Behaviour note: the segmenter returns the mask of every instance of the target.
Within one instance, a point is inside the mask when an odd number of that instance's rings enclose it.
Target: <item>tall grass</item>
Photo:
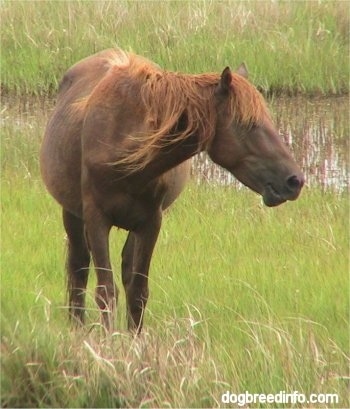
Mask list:
[[[238,66],[241,61],[246,61],[251,72],[253,81],[263,89],[274,92],[335,93],[349,92],[349,9],[346,2],[250,2],[238,1],[174,2],[93,1],[55,2],[54,8],[49,1],[38,2],[6,1],[1,4],[1,54],[2,88],[9,93],[47,94],[55,91],[64,71],[79,59],[105,48],[117,46],[145,55],[167,69],[190,72],[221,71],[225,65]]]
[[[302,393],[338,393],[340,407],[348,407],[349,284],[346,277],[349,265],[348,248],[348,226],[344,225],[349,211],[347,196],[306,190],[298,201],[273,210],[263,207],[253,193],[226,188],[191,185],[166,217],[154,257],[150,277],[150,300],[146,314],[144,334],[136,340],[125,332],[125,299],[121,290],[117,322],[118,331],[107,336],[99,324],[99,315],[94,302],[95,277],[92,273],[87,295],[87,327],[79,331],[71,331],[67,323],[64,290],[64,236],[58,207],[45,192],[35,173],[23,178],[6,173],[2,186],[3,230],[1,319],[2,353],[2,407],[220,407],[223,392],[275,393],[296,390]],[[126,234],[120,231],[113,231],[111,247],[118,286],[122,288],[119,275],[120,251]]]

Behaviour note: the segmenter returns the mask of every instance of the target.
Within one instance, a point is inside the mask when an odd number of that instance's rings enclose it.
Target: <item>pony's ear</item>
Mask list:
[[[230,90],[232,79],[232,75],[231,71],[229,67],[226,67],[223,71],[221,75],[221,77],[216,89],[216,95],[228,95]]]
[[[236,73],[247,79],[248,79],[249,73],[248,74],[248,69],[245,63],[243,61],[237,69],[236,68]]]

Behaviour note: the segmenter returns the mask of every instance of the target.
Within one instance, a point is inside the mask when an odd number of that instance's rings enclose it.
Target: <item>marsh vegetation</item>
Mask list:
[[[1,135],[2,205],[1,353],[1,407],[220,407],[222,392],[272,393],[297,390],[302,393],[338,393],[340,407],[349,407],[349,251],[348,153],[349,149],[348,95],[328,98],[332,94],[348,93],[349,11],[346,2],[146,2],[76,2],[48,2],[5,2],[1,3],[2,77]],[[106,334],[99,324],[99,314],[94,301],[94,280],[89,284],[87,326],[79,331],[72,331],[68,323],[64,289],[64,265],[65,243],[59,207],[45,191],[38,171],[38,152],[44,128],[53,106],[58,81],[67,67],[95,51],[117,45],[143,54],[168,69],[190,72],[220,71],[227,63],[235,67],[244,59],[250,68],[252,81],[270,96],[269,105],[282,136],[307,174],[307,186],[298,200],[274,209],[266,209],[255,194],[237,184],[203,158],[194,160],[194,179],[166,216],[151,268],[150,281],[151,296],[143,335],[133,339],[125,330],[124,299],[121,293],[116,333]],[[121,289],[119,256],[126,232],[113,231],[111,247],[115,276]]]

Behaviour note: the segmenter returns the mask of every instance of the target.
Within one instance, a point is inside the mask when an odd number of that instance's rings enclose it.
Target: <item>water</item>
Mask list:
[[[325,190],[331,189],[338,191],[347,190],[349,185],[349,97],[341,97],[314,99],[302,97],[288,98],[274,98],[269,104],[273,117],[282,137],[293,153],[297,162],[302,168],[306,177],[306,182],[309,187],[318,186]],[[26,168],[30,170],[29,157],[34,166],[34,172],[40,143],[46,122],[53,108],[53,100],[19,100],[3,99],[0,114],[0,122],[2,138],[2,164],[23,163]],[[200,183],[206,182],[219,184],[241,186],[231,174],[212,163],[204,153],[193,159],[193,177]]]
[[[283,139],[293,153],[296,160],[303,170],[306,177],[306,184],[311,187],[318,185],[324,190],[329,189],[341,191],[349,188],[349,96],[332,98],[310,99],[304,97],[276,98],[268,103],[275,123]],[[229,173],[211,162],[205,154],[201,154],[194,159],[193,175],[199,183],[204,181],[226,185],[234,184],[240,187],[240,183]]]

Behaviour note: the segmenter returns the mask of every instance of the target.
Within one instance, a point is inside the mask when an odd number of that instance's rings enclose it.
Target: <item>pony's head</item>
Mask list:
[[[215,92],[217,108],[217,123],[215,135],[207,149],[208,154],[214,162],[230,171],[237,179],[254,191],[262,195],[264,203],[268,206],[276,206],[288,200],[295,200],[298,196],[304,183],[304,177],[274,126],[261,94],[246,80],[247,73],[245,66],[241,66],[236,73],[232,73],[228,67],[223,71]]]

